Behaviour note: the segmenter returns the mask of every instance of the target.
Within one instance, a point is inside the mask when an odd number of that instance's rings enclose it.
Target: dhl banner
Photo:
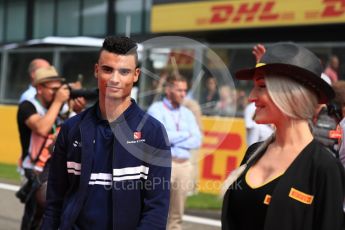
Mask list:
[[[201,1],[199,0],[153,0],[153,3],[156,4],[167,4],[172,3],[183,2],[190,1],[188,2],[197,1]],[[201,0],[204,1],[206,0]]]
[[[267,27],[278,26],[318,25],[324,24],[345,23],[345,0],[265,0],[245,0],[221,1],[189,1],[181,3],[181,1],[169,2],[165,4],[154,4],[152,9],[151,28],[152,32],[167,32],[190,31],[215,30]]]

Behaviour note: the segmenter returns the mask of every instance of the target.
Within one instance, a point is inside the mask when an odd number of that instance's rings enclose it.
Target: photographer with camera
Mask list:
[[[310,126],[315,139],[317,140],[325,146],[332,152],[335,157],[338,157],[338,149],[339,139],[341,135],[341,132],[338,125],[340,121],[334,109],[334,104],[324,105],[326,104],[320,104],[313,118],[314,119],[310,122]]]
[[[335,93],[335,98],[328,104],[321,104],[316,112],[316,114],[313,119],[311,126],[314,137],[329,149],[336,157],[340,156],[339,152],[341,143],[342,135],[342,129],[340,124],[345,114],[345,81],[340,81],[333,83],[332,87]]]
[[[78,82],[68,84],[70,91],[70,98],[71,100],[78,99],[78,100],[82,99],[92,100],[97,100],[99,95],[98,94],[98,89],[85,89],[81,88],[81,84],[78,80]]]
[[[344,137],[345,133],[345,81],[343,80],[339,80],[341,81],[338,81],[333,84],[333,88],[335,92],[335,97],[334,101],[336,106],[334,110],[338,115],[340,119],[340,121],[339,125],[342,132],[342,134],[339,145],[340,145],[339,150],[339,158],[345,168],[345,141]]]
[[[35,97],[30,98],[20,103],[17,114],[17,122],[19,130],[22,150],[22,166],[24,169],[27,182],[15,195],[23,202],[25,202],[25,208],[21,226],[21,229],[37,229],[40,225],[44,209],[45,197],[45,192],[48,170],[48,163],[51,156],[52,147],[59,130],[59,127],[66,118],[70,117],[70,109],[61,113],[65,103],[69,101],[70,95],[70,91],[69,86],[63,83],[65,79],[61,77],[53,66],[36,69],[35,76],[33,83],[37,91]],[[70,100],[74,110],[81,111],[85,106],[85,99],[78,98]],[[78,85],[71,86],[78,88]]]

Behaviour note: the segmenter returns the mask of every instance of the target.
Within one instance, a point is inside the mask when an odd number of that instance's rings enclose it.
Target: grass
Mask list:
[[[211,210],[209,209],[217,210],[221,209],[222,204],[222,200],[218,197],[220,196],[210,194],[202,193],[198,193],[198,194],[190,196],[187,199],[186,208],[195,209],[206,209]]]
[[[0,178],[2,181],[6,181],[15,183],[19,183],[20,181],[20,176],[18,172],[17,171],[17,166],[15,165],[0,163]]]

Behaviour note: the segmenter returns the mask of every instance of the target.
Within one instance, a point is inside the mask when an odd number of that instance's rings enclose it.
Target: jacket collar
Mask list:
[[[134,116],[139,108],[134,99],[131,99],[131,103],[129,107],[114,121],[110,122],[113,123],[119,123],[124,122]],[[92,109],[94,110],[96,116],[94,116],[94,113],[92,113],[88,116],[94,118],[94,121],[98,123],[99,122],[109,122],[102,117],[98,101],[93,107]]]

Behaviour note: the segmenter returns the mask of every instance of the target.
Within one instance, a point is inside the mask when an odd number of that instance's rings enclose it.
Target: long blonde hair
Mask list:
[[[282,76],[271,76],[273,75],[265,77],[266,86],[269,94],[272,100],[277,107],[285,114],[290,117],[294,119],[302,119],[304,120],[311,119],[313,116],[318,103],[317,95],[310,89],[301,84],[294,80],[288,77]]]

